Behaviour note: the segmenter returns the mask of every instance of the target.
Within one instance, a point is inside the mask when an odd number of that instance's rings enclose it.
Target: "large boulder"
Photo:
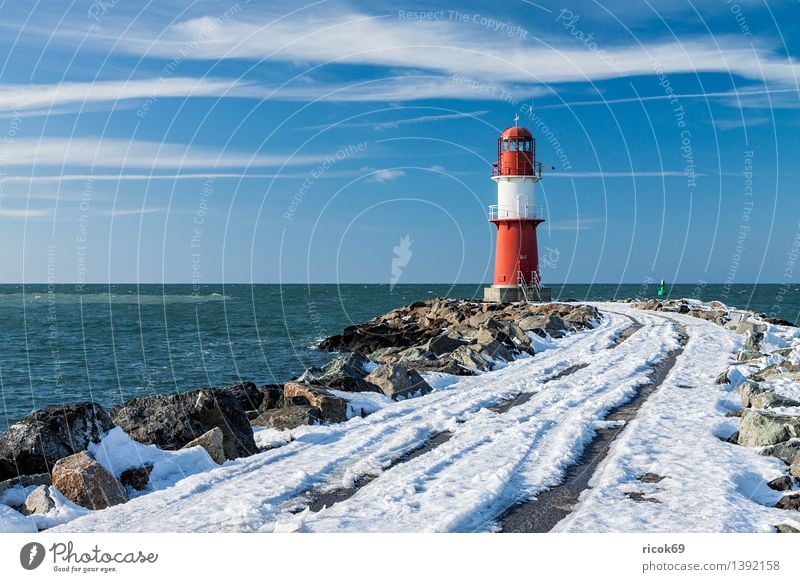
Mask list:
[[[431,392],[431,388],[418,372],[402,365],[392,364],[386,364],[380,366],[367,376],[366,380],[378,386],[383,393],[395,400],[399,398],[407,397],[417,393],[425,394]]]
[[[289,382],[284,385],[284,394],[286,398],[303,397],[309,405],[319,410],[324,421],[333,423],[338,422],[343,422],[347,420],[347,401],[334,395],[330,391],[323,387],[299,382]]]
[[[153,444],[165,450],[177,450],[217,426],[223,432],[223,444],[226,458],[231,459],[251,455],[257,451],[249,421],[240,403],[233,395],[221,390],[205,388],[174,395],[136,398],[112,409],[111,417],[132,439],[145,444]]]
[[[753,409],[744,410],[741,420],[739,431],[738,443],[743,446],[756,447],[776,444],[800,436],[800,417]]]
[[[224,437],[222,431],[219,427],[215,427],[197,438],[184,445],[183,449],[191,448],[197,446],[202,447],[217,464],[222,464],[227,460],[224,447]]]
[[[458,338],[452,337],[445,333],[443,333],[431,339],[424,345],[424,349],[438,356],[450,353],[454,351],[466,343]]]
[[[796,460],[800,462],[800,439],[791,439],[791,440],[764,447],[760,452],[762,455],[775,457],[782,460],[788,465],[792,465]]]
[[[53,468],[52,475],[53,486],[68,499],[80,506],[91,509],[102,509],[118,504],[126,502],[128,498],[124,488],[120,482],[96,461],[88,451],[83,451],[59,460]]]
[[[282,430],[297,428],[299,426],[319,424],[322,420],[321,414],[319,410],[309,405],[293,405],[269,410],[264,412],[251,422],[254,427],[267,428]]]
[[[262,412],[276,408],[280,406],[283,400],[283,386],[278,384],[266,384],[258,388],[262,394],[263,398],[257,411]]]
[[[60,459],[86,449],[90,443],[99,442],[103,434],[114,426],[109,416],[101,406],[93,402],[83,402],[78,404],[49,406],[33,412],[25,417],[0,436],[0,481],[23,475],[49,473],[55,463]]]
[[[365,367],[368,363],[368,359],[362,355],[357,353],[349,353],[327,363],[320,368],[310,368],[303,373],[298,379],[299,381],[319,384],[323,385],[342,384],[344,378],[352,378],[363,379],[367,374]]]
[[[462,345],[450,354],[449,358],[458,364],[470,370],[487,371],[491,369],[494,364],[490,361],[479,352],[469,346]]]
[[[55,509],[56,505],[49,492],[49,487],[45,485],[39,485],[28,495],[22,509],[22,513],[26,515],[42,514],[46,514],[51,510]]]
[[[756,382],[748,381],[741,385],[740,392],[742,405],[746,408],[758,408],[789,407],[800,406],[800,402],[795,400],[781,395]]]
[[[258,410],[263,402],[264,394],[256,386],[254,382],[243,382],[238,384],[224,387],[221,390],[233,396],[245,411]]]

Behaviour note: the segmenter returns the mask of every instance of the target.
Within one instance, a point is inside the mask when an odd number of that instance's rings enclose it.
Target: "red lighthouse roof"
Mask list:
[[[503,131],[500,137],[502,138],[521,137],[531,138],[532,134],[526,128],[519,126],[513,126],[509,127]]]

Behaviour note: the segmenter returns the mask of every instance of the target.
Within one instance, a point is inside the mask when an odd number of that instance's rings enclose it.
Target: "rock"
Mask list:
[[[223,387],[222,390],[232,395],[239,403],[243,410],[247,411],[252,410],[258,410],[262,403],[265,395],[258,389],[254,383],[250,382],[244,382],[239,384]]]
[[[120,481],[123,486],[129,487],[137,491],[145,490],[149,482],[149,476],[153,469],[153,464],[148,464],[143,466],[127,469],[120,474]]]
[[[258,409],[259,413],[276,408],[278,407],[283,399],[283,386],[278,384],[266,384],[259,387],[259,392],[261,392],[263,398]]]
[[[10,427],[0,438],[0,481],[23,475],[49,473],[57,460],[86,449],[90,443],[99,442],[103,433],[109,430],[114,426],[109,416],[101,406],[92,402],[83,402],[78,404],[49,406],[31,413]]]
[[[647,472],[640,476],[639,479],[641,482],[650,484],[659,483],[667,477],[650,472]]]
[[[793,439],[788,441],[779,443],[765,447],[760,452],[762,455],[775,457],[783,461],[788,465],[791,465],[800,455],[800,439]]]
[[[720,385],[728,384],[729,382],[728,374],[729,370],[727,369],[725,370],[719,374],[715,380],[715,384]]]
[[[563,328],[563,321],[555,315],[551,314],[547,315],[530,315],[522,319],[518,322],[518,326],[524,331],[531,331],[536,333],[539,335],[544,336],[549,323],[551,328],[558,325],[555,321],[560,322]]]
[[[779,500],[776,504],[775,507],[780,509],[791,510],[795,511],[800,510],[800,494],[794,494],[790,495],[786,495]]]
[[[727,315],[725,311],[721,310],[707,309],[694,309],[689,313],[694,317],[717,323],[717,320],[724,319]]]
[[[133,439],[144,444],[153,444],[165,450],[177,450],[215,427],[222,429],[225,457],[231,459],[250,455],[257,452],[250,423],[236,397],[224,391],[204,388],[174,395],[135,398],[111,410],[113,420]]]
[[[26,488],[25,487],[45,485],[47,486],[51,485],[50,473],[40,473],[42,474],[27,475],[23,475],[0,482],[0,496],[9,489],[16,487]]]
[[[763,332],[759,331],[754,331],[748,333],[747,337],[743,345],[743,351],[759,351],[760,343],[764,336]]]
[[[741,321],[736,325],[735,333],[742,335],[757,336],[758,338],[755,342],[755,348],[758,344],[763,337],[763,333],[767,330],[767,326],[763,324],[749,321]]]
[[[400,356],[398,355],[404,351],[402,348],[393,347],[389,348],[383,348],[375,351],[370,354],[370,358],[376,362],[381,363],[396,363]]]
[[[795,458],[789,469],[790,474],[796,478],[800,479],[800,457],[795,457]]]
[[[769,488],[778,491],[786,491],[791,490],[793,484],[791,477],[787,476],[782,476],[769,481],[767,484]]]
[[[220,465],[224,463],[227,459],[223,443],[223,435],[222,431],[219,427],[215,427],[197,438],[191,441],[181,448],[184,449],[199,446],[206,450],[213,461]]]
[[[800,529],[790,524],[779,524],[775,526],[777,533],[800,533]]]
[[[42,514],[46,514],[51,510],[55,509],[56,505],[49,492],[49,487],[45,485],[38,485],[27,497],[24,504],[22,513],[25,515]]]
[[[424,394],[431,392],[431,388],[420,375],[419,373],[414,370],[398,364],[386,364],[380,366],[364,379],[378,386],[383,393],[395,400],[400,397],[407,397],[417,392]]]
[[[753,447],[776,444],[800,436],[800,417],[780,414],[761,410],[749,409],[744,412],[740,425],[738,443],[744,446]]]
[[[426,362],[435,361],[437,358],[436,354],[430,351],[425,347],[410,347],[398,353],[394,363],[415,364],[419,362]]]
[[[451,337],[446,334],[441,334],[431,339],[423,346],[425,350],[437,356],[454,352],[454,351],[466,343],[456,338]]]
[[[345,422],[347,419],[347,401],[334,395],[323,387],[299,382],[289,382],[284,385],[284,393],[285,397],[304,397],[310,405],[320,411],[322,420],[333,423],[340,422]]]
[[[470,346],[462,345],[450,354],[450,359],[460,365],[466,368],[482,371],[487,371],[491,369],[493,364],[486,358]]]
[[[736,431],[728,437],[725,441],[732,444],[740,444],[739,441],[739,437],[740,435],[739,431]]]
[[[86,451],[83,451],[58,460],[53,468],[52,475],[53,484],[66,498],[80,506],[91,509],[100,509],[126,502],[128,499],[123,486]]]
[[[251,422],[253,426],[283,430],[297,428],[298,426],[318,424],[323,421],[319,410],[309,405],[302,405],[300,406],[289,406],[270,410],[263,413],[257,418]]]
[[[354,378],[363,379],[367,374],[365,367],[369,360],[362,355],[355,353],[350,353],[327,363],[321,368],[311,368],[304,373],[297,381],[325,385],[331,385],[334,383],[341,383],[343,378]]]
[[[800,406],[800,402],[781,395],[771,390],[767,389],[762,385],[756,382],[746,381],[741,385],[740,390],[742,406],[749,408],[758,408],[789,407]]]
[[[496,340],[492,340],[487,343],[482,343],[478,342],[471,347],[486,358],[493,361],[499,359],[510,361],[514,358],[513,353],[503,344]]]

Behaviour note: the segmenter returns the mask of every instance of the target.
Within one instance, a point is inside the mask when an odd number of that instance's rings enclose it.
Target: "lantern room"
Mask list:
[[[493,164],[493,175],[510,176],[541,176],[541,163],[536,163],[536,143],[529,130],[515,125],[504,130],[498,139],[498,162]]]

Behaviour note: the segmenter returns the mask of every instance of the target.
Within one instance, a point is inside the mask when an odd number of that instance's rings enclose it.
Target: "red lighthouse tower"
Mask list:
[[[503,131],[498,140],[498,161],[492,166],[492,180],[496,182],[498,191],[498,203],[489,207],[489,220],[497,226],[497,237],[495,267],[493,285],[484,290],[484,300],[495,302],[526,301],[550,301],[550,289],[541,287],[536,229],[544,221],[540,207],[535,206],[535,186],[541,179],[541,163],[536,160],[535,140],[529,130],[516,125]]]

